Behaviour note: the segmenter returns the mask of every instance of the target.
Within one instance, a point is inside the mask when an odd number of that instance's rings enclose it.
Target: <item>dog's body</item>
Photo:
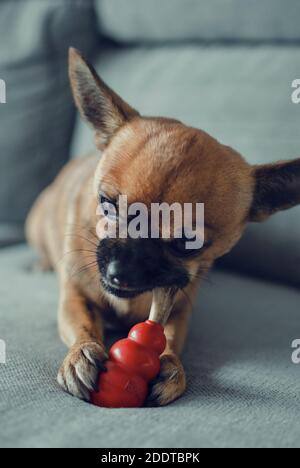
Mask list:
[[[150,400],[158,404],[167,404],[182,394],[185,388],[185,374],[179,358],[185,340],[190,313],[199,282],[217,258],[230,250],[240,238],[248,221],[258,221],[281,209],[285,209],[300,203],[300,160],[271,165],[252,167],[235,151],[219,143],[203,131],[188,127],[175,120],[158,118],[143,118],[102,82],[93,69],[75,50],[70,51],[70,75],[76,103],[84,118],[92,124],[96,133],[96,147],[103,152],[101,160],[98,153],[70,162],[50,187],[43,192],[30,213],[27,224],[27,237],[40,253],[43,268],[55,268],[60,277],[59,330],[62,338],[70,350],[59,372],[58,380],[64,389],[74,395],[88,400],[107,355],[103,343],[104,320],[118,321],[127,327],[148,317],[154,287],[171,288],[176,291],[173,308],[166,324],[167,348],[161,359],[161,374],[151,391]],[[203,249],[186,258],[182,248],[162,240],[154,244],[151,240],[127,242],[117,240],[110,244],[96,235],[97,211],[100,195],[103,191],[112,200],[119,194],[126,194],[130,203],[138,201],[149,205],[153,202],[203,202],[205,206],[205,244]],[[117,269],[113,277],[107,274],[112,268]],[[125,276],[126,282],[118,281]]]

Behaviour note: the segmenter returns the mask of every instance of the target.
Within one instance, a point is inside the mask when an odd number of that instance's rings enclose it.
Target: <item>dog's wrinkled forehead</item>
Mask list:
[[[243,170],[247,176],[244,160],[230,148],[225,147],[204,132],[193,128],[187,127],[179,122],[166,119],[136,119],[120,129],[104,152],[96,174],[96,191],[101,185],[101,190],[106,192],[112,197],[122,194],[126,194],[129,202],[142,202],[148,204],[154,202],[180,203],[193,202],[203,202],[216,213],[218,206],[223,210],[223,218],[225,204],[230,211],[242,196]]]

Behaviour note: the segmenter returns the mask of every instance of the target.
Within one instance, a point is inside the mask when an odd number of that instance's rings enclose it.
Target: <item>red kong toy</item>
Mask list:
[[[117,342],[111,347],[109,354],[109,359],[106,364],[107,372],[102,373],[99,378],[98,391],[92,393],[92,403],[98,406],[114,408],[129,407],[142,407],[147,397],[148,389],[148,383],[154,379],[158,374],[160,369],[160,357],[166,346],[166,339],[164,333],[163,327],[159,324],[151,320],[147,320],[134,326],[130,331],[128,337]]]

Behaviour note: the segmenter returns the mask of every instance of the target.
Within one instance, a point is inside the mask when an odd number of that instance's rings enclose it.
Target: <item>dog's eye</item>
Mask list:
[[[102,211],[103,211],[104,216],[105,216],[110,219],[114,220],[117,218],[118,214],[118,209],[116,203],[108,198],[104,195],[100,195],[100,199],[99,199]]]
[[[182,238],[177,238],[173,240],[169,243],[169,247],[173,254],[174,254],[179,257],[186,257],[195,255],[207,248],[212,243],[209,241],[205,242],[203,246],[199,249],[190,249],[186,248],[186,242],[196,240],[194,239],[188,239],[184,237]]]

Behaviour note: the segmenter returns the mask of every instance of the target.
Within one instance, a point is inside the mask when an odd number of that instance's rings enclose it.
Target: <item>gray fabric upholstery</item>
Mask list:
[[[290,97],[292,80],[298,76],[300,48],[266,46],[250,47],[237,45],[233,47],[221,46],[178,45],[173,46],[118,48],[100,54],[97,68],[104,79],[142,113],[150,115],[163,115],[178,118],[188,124],[204,129],[222,142],[240,151],[250,163],[257,164],[292,158],[300,156],[300,105],[293,104]],[[246,272],[300,285],[300,246],[299,242],[300,224],[300,207],[291,210],[278,214],[263,224],[250,225],[241,243],[224,261],[226,265],[240,269]],[[79,121],[73,144],[73,154],[80,154],[93,147],[93,136],[83,123]]]
[[[8,245],[12,245],[16,243],[19,243],[24,241],[24,236],[23,227],[17,224],[6,223],[8,224],[1,223],[0,226],[0,247],[4,247]]]
[[[53,274],[28,273],[27,268],[34,256],[26,247],[3,250],[0,255],[0,339],[5,340],[7,347],[7,365],[0,365],[0,447],[232,447],[300,447],[300,433],[298,409],[300,403],[299,382],[299,367],[291,362],[291,342],[299,336],[299,291],[273,285],[228,274],[214,273],[199,294],[183,359],[188,379],[188,388],[184,397],[166,408],[118,410],[98,409],[61,392],[54,379],[66,351],[57,334],[56,313],[58,294],[57,280]]]
[[[298,0],[254,0],[243,2],[239,0],[126,0],[95,0],[102,32],[122,42],[139,41],[152,41],[195,40],[199,39],[212,40],[216,39],[257,41],[262,40],[300,40],[300,33],[298,19],[300,15],[300,5]]]
[[[0,224],[10,224],[13,231],[19,232],[18,236],[22,237],[22,224],[30,206],[37,195],[53,178],[69,156],[69,146],[74,120],[74,108],[69,89],[67,70],[67,50],[70,45],[75,45],[89,53],[95,41],[95,31],[92,12],[92,5],[90,1],[41,0],[24,0],[15,3],[8,0],[0,2],[0,78],[6,81],[7,95],[6,104],[0,104]]]

